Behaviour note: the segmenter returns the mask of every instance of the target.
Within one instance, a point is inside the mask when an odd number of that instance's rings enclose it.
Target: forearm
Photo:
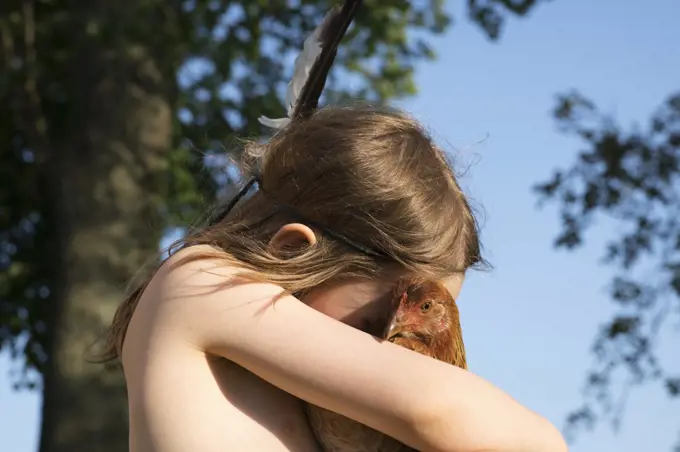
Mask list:
[[[455,368],[448,378],[448,383],[428,386],[422,393],[415,427],[419,444],[412,445],[424,451],[451,452],[566,452],[568,448],[561,434],[549,421],[521,405],[505,393],[484,380],[467,371]]]

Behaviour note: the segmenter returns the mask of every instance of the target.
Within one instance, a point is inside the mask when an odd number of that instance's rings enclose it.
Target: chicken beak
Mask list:
[[[406,292],[399,298],[393,299],[394,304],[394,311],[392,311],[390,319],[384,335],[385,339],[391,342],[397,337],[404,333],[403,325],[404,315],[401,309],[402,304],[406,298]]]
[[[395,317],[391,322],[387,330],[386,337],[387,340],[390,341],[399,336],[403,331],[401,324]]]

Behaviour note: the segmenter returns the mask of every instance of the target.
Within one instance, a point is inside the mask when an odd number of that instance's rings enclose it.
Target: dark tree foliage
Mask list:
[[[585,403],[567,418],[568,433],[572,434],[583,427],[590,428],[601,418],[612,420],[617,427],[623,413],[625,399],[630,388],[645,383],[662,384],[670,397],[678,397],[680,393],[680,376],[667,372],[668,363],[659,358],[657,346],[660,336],[680,312],[680,93],[673,94],[660,106],[645,128],[626,130],[609,117],[598,112],[594,104],[578,93],[561,96],[554,114],[563,132],[580,138],[584,147],[571,167],[555,172],[550,180],[535,187],[542,200],[557,203],[561,211],[562,229],[555,243],[559,248],[573,249],[582,245],[585,231],[602,215],[614,220],[620,233],[606,244],[604,261],[619,270],[610,287],[611,300],[618,306],[617,314],[599,329],[593,345],[595,364],[587,377]]]
[[[0,5],[0,349],[11,351],[20,369],[37,371],[37,382],[21,376],[16,382],[32,386],[40,383],[44,394],[41,451],[127,451],[126,403],[121,375],[84,361],[90,346],[101,334],[124,295],[127,283],[156,253],[161,236],[171,227],[194,222],[214,200],[219,187],[230,182],[224,167],[225,156],[238,157],[234,137],[257,137],[262,131],[256,119],[259,115],[282,116],[281,94],[289,77],[292,61],[304,39],[329,8],[331,1],[259,0],[244,2],[220,0],[131,0],[78,2],[70,0],[4,0]],[[413,72],[416,63],[435,57],[427,39],[446,30],[450,22],[441,0],[366,0],[340,49],[327,98],[335,101],[349,97],[377,102],[414,93]],[[468,0],[470,16],[490,38],[497,38],[504,14],[524,15],[536,1]]]

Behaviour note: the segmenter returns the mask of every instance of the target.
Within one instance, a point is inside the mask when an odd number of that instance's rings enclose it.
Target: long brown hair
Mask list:
[[[304,120],[295,121],[264,143],[248,142],[244,152],[244,170],[246,174],[257,175],[260,187],[253,195],[244,199],[219,222],[196,230],[174,244],[173,249],[202,244],[211,245],[212,251],[188,256],[178,261],[177,265],[200,259],[219,257],[227,264],[249,270],[244,276],[250,279],[279,285],[289,293],[299,295],[341,277],[374,277],[395,266],[424,276],[442,278],[482,264],[477,221],[445,155],[417,122],[394,110],[355,106],[322,108]],[[129,322],[150,277],[133,290],[117,311],[109,332],[103,358],[110,361],[119,357]],[[271,249],[268,242],[280,227],[290,221],[307,221],[321,226],[317,244],[300,248]],[[377,251],[380,257],[363,252],[346,242],[352,242]],[[336,234],[325,234],[324,229],[337,232],[348,240],[338,240]]]

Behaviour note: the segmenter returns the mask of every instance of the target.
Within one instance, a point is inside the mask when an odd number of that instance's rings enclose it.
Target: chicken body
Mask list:
[[[393,295],[393,300],[396,310],[383,333],[383,338],[403,347],[462,368],[467,368],[466,358],[458,309],[455,301],[446,288],[438,282],[419,278],[402,279],[396,286]],[[319,444],[324,452],[407,452],[416,450],[380,432],[341,415],[307,403],[305,409],[310,424]]]

